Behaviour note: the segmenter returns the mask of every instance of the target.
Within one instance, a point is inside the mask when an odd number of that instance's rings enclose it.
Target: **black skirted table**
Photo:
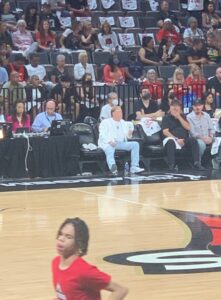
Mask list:
[[[30,143],[27,159],[28,172],[25,167],[25,160],[28,143],[27,138],[17,138],[1,140],[0,143],[0,175],[6,177],[14,178],[25,177],[58,177],[75,175],[78,171],[78,164],[80,153],[79,139],[77,135],[75,136],[60,136],[38,137],[33,137],[29,139]]]

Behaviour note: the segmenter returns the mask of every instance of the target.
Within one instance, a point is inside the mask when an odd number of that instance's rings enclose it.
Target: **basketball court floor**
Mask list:
[[[0,296],[1,300],[51,300],[55,298],[52,286],[50,265],[52,258],[56,255],[55,246],[55,238],[57,229],[65,218],[78,216],[86,221],[90,229],[90,243],[89,252],[85,259],[96,265],[102,270],[112,275],[113,280],[128,287],[130,291],[126,299],[131,300],[157,300],[161,299],[200,300],[219,299],[221,294],[221,180],[199,180],[193,177],[191,181],[180,180],[169,182],[139,184],[136,180],[128,180],[125,185],[115,184],[111,181],[100,187],[96,182],[91,186],[33,190],[27,190],[27,184],[23,184],[23,191],[13,190],[0,193]],[[103,299],[108,300],[109,293],[103,292]]]

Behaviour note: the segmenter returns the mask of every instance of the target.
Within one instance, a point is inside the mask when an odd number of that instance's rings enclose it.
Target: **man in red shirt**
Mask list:
[[[56,293],[56,300],[101,300],[100,291],[103,289],[111,292],[110,300],[119,300],[124,299],[128,292],[129,291],[125,288],[112,281],[110,275],[100,271],[97,267],[91,265],[81,258],[86,254],[88,249],[89,233],[88,227],[84,221],[78,218],[71,219],[66,219],[61,225],[58,231],[57,238],[57,251],[59,256],[55,257],[52,263],[53,283]]]
[[[173,24],[171,20],[171,19],[168,18],[164,20],[163,26],[158,32],[156,35],[156,38],[158,42],[160,42],[164,39],[171,38],[172,41],[175,46],[181,42],[181,38],[179,32],[177,32],[176,28]]]

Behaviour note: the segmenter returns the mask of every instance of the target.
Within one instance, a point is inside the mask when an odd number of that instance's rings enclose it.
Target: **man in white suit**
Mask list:
[[[98,145],[102,148],[105,153],[108,166],[113,175],[117,175],[118,173],[116,164],[114,156],[115,150],[125,150],[131,152],[131,164],[130,173],[139,173],[145,170],[139,167],[139,143],[135,141],[128,141],[128,138],[131,138],[134,128],[133,123],[122,120],[122,110],[120,106],[114,106],[111,110],[111,118],[106,119],[101,122],[99,129],[99,136]]]

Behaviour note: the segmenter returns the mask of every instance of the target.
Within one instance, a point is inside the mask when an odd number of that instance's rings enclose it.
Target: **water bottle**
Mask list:
[[[130,163],[126,162],[124,168],[124,176],[128,176],[129,174],[129,164]]]

